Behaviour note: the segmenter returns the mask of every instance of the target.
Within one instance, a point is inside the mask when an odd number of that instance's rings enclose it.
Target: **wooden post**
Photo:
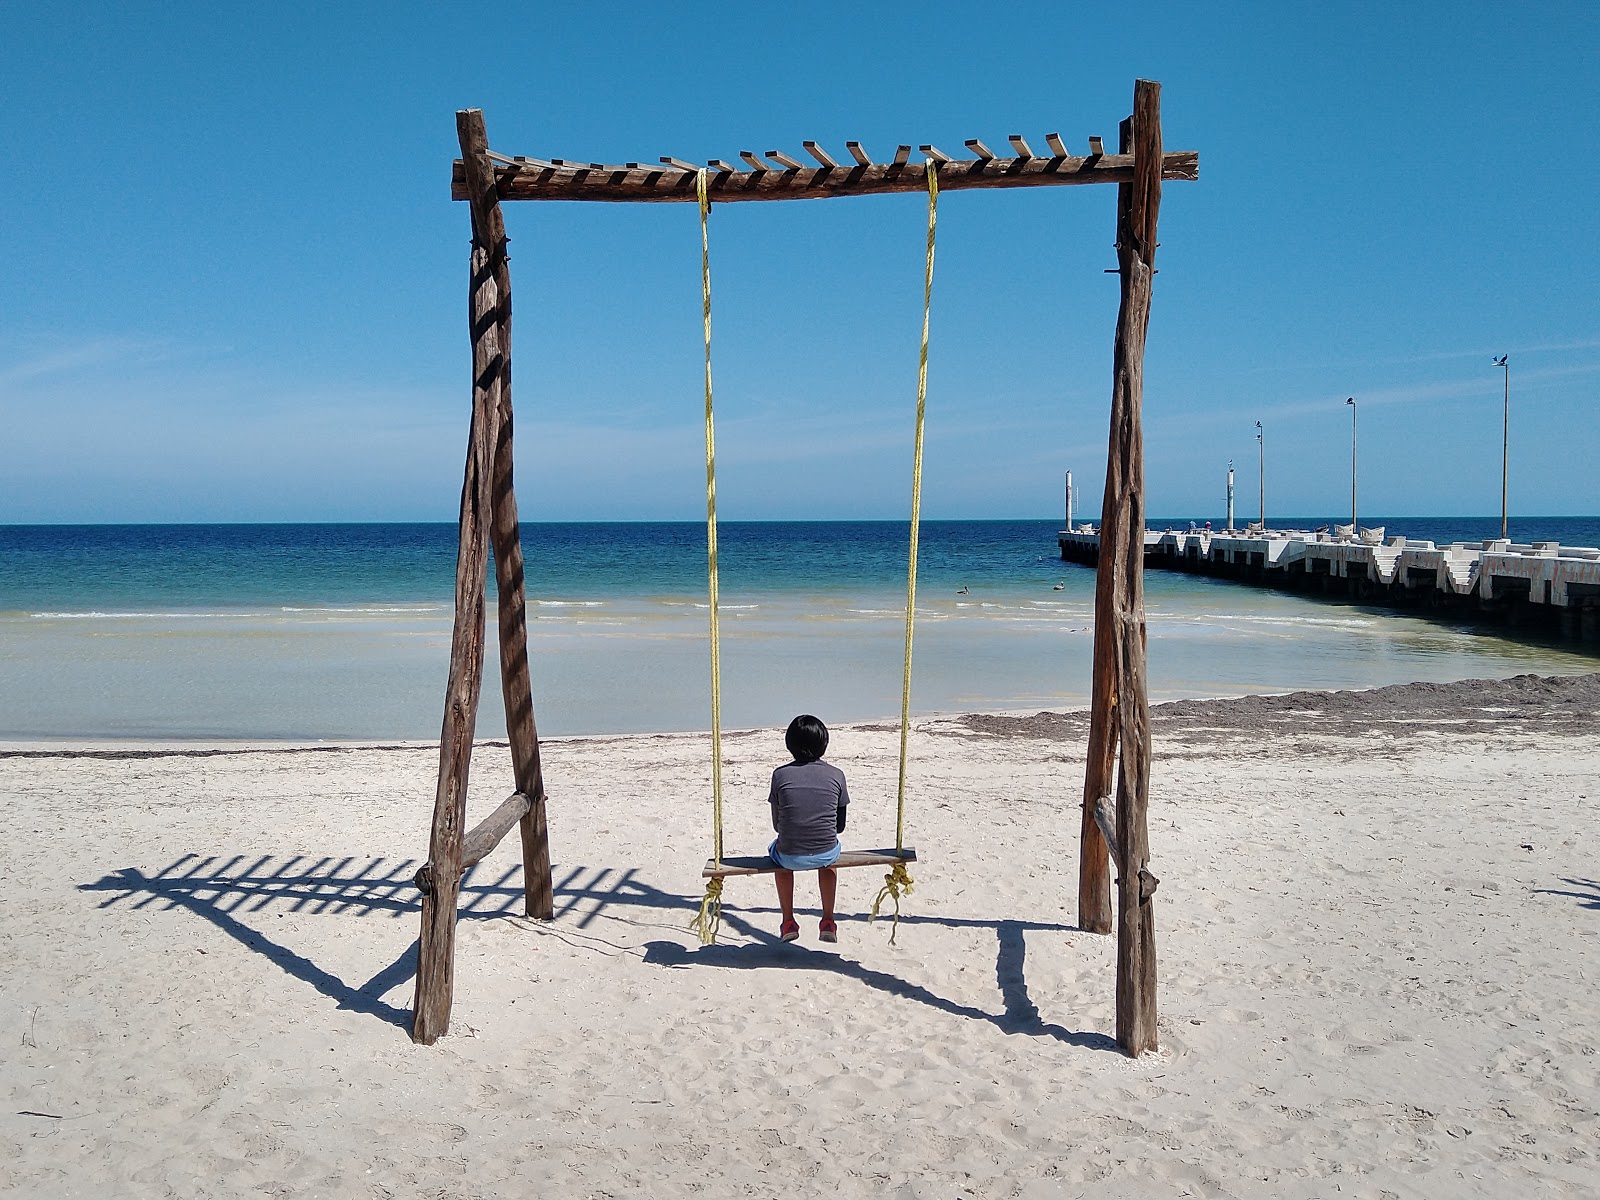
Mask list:
[[[526,916],[549,920],[553,915],[553,885],[549,856],[545,791],[528,665],[524,567],[513,478],[513,430],[511,360],[511,287],[505,228],[481,110],[463,110],[456,115],[476,239],[483,246],[499,248],[491,260],[499,297],[498,315],[499,375],[498,433],[493,460],[491,535],[496,575],[502,691],[516,790],[529,797],[530,807],[521,824]]]
[[[1147,816],[1151,747],[1146,678],[1146,630],[1143,601],[1144,490],[1141,417],[1143,357],[1148,328],[1161,182],[1160,85],[1143,79],[1136,82],[1133,115],[1123,126],[1134,156],[1134,181],[1118,187],[1118,252],[1121,296],[1114,351],[1114,378],[1108,469],[1098,569],[1101,580],[1111,577],[1110,588],[1097,588],[1097,650],[1100,621],[1109,622],[1115,662],[1116,730],[1119,747],[1115,839],[1119,848],[1117,929],[1116,1038],[1132,1057],[1157,1047],[1156,966],[1152,898],[1158,881],[1149,871]]]
[[[412,1034],[414,1042],[431,1044],[447,1031],[453,997],[453,958],[469,772],[483,669],[485,588],[495,452],[501,406],[502,367],[500,293],[495,276],[504,256],[504,238],[491,242],[474,206],[469,313],[473,342],[473,408],[460,511],[454,623],[444,719],[441,732],[440,767],[430,843],[434,887],[423,898]],[[469,114],[457,114],[464,156],[488,169],[487,158],[468,151]],[[482,118],[478,112],[475,129],[482,135]]]

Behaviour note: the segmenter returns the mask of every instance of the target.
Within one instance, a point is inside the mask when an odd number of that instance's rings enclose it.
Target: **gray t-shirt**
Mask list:
[[[773,773],[769,797],[779,853],[791,855],[804,855],[826,852],[835,845],[849,799],[844,773],[821,759],[804,763],[792,762],[779,767]]]

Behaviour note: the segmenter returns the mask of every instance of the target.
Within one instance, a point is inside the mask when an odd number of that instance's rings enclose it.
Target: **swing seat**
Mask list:
[[[719,863],[716,859],[708,859],[702,873],[702,878],[719,878],[738,875],[758,875],[775,873],[780,869],[774,860],[764,854],[756,856],[724,857]],[[898,852],[892,848],[883,849],[844,851],[831,867],[838,868],[876,866],[891,867],[899,862],[909,863],[918,861],[916,851],[908,847]]]

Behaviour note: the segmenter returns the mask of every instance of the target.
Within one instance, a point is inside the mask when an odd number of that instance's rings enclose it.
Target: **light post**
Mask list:
[[[1504,406],[1503,429],[1502,480],[1502,516],[1500,537],[1504,541],[1508,536],[1507,502],[1508,449],[1509,435],[1509,370],[1508,355],[1503,355],[1493,361],[1494,365],[1502,367],[1504,371]]]
[[[1352,530],[1356,527],[1357,516],[1357,401],[1353,396],[1347,398],[1346,404],[1351,408],[1352,418],[1352,445],[1351,492]]]
[[[1260,500],[1260,523],[1263,534],[1265,533],[1264,478],[1264,431],[1261,421],[1256,421],[1255,426],[1257,430],[1258,452],[1258,476]]]

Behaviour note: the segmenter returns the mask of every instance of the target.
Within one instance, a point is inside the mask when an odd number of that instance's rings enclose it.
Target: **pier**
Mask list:
[[[1505,540],[1443,545],[1399,536],[1384,538],[1364,529],[1358,536],[1254,528],[1247,530],[1145,531],[1143,555],[1146,568],[1172,570],[1321,596],[1340,601],[1410,610],[1429,616],[1497,622],[1590,643],[1600,641],[1600,547],[1564,547],[1555,542],[1517,543]],[[1062,560],[1092,566],[1098,562],[1099,534],[1092,526],[1080,524],[1057,534]]]

